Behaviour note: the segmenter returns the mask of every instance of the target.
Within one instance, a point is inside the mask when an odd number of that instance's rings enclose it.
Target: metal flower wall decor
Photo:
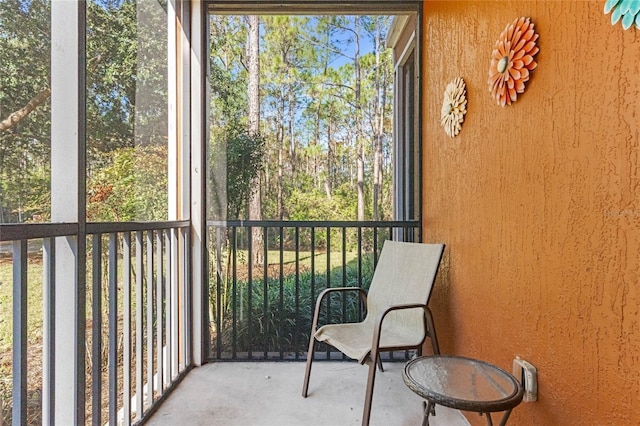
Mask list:
[[[607,0],[604,7],[604,13],[607,14],[612,11],[611,20],[612,25],[614,25],[622,18],[622,26],[624,30],[629,29],[634,23],[636,28],[640,29],[640,0]]]
[[[466,98],[466,86],[464,81],[460,76],[447,85],[444,92],[444,98],[441,113],[441,124],[444,128],[445,132],[452,138],[459,134],[466,110],[467,99]]]
[[[533,57],[538,53],[539,49],[536,44],[539,34],[535,33],[534,25],[529,18],[521,17],[506,27],[496,42],[492,52],[489,72],[488,87],[491,94],[501,106],[509,105],[517,100],[517,94],[523,93],[525,89],[525,83],[530,79],[530,72],[536,68],[537,64]]]

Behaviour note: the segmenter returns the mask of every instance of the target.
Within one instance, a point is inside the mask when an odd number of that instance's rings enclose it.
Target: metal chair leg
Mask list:
[[[379,371],[384,372],[384,370],[382,362],[380,355],[378,355],[377,359],[377,363]]]
[[[318,297],[314,311],[314,317],[313,315],[312,325],[310,333],[310,338],[308,350],[306,367],[305,371],[305,375],[302,392],[302,396],[306,398],[308,393],[308,389],[311,369],[314,355],[315,337],[314,337],[316,332],[319,318],[319,313],[322,300],[325,294],[326,294],[333,289],[325,289]]]
[[[427,331],[430,337],[434,353],[435,355],[440,354],[440,352],[436,333],[435,326],[432,314],[429,308],[425,306],[424,310],[427,326]]]
[[[376,370],[376,361],[368,361],[369,367],[367,386],[366,389],[364,409],[363,411],[362,426],[368,426],[369,424],[372,404],[372,400]]]
[[[315,342],[314,334],[311,333],[309,346],[308,350],[304,381],[303,386],[302,392],[302,396],[306,398],[308,393],[310,375],[313,359],[314,350]]]

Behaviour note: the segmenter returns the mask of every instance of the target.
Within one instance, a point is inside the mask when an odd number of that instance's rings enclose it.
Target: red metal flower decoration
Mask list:
[[[539,36],[534,30],[534,25],[529,18],[521,17],[505,28],[496,43],[492,55],[488,82],[489,90],[500,106],[509,105],[517,100],[517,93],[523,93],[525,88],[525,82],[529,80],[531,71],[536,68],[537,64],[533,57],[539,50],[535,43]]]

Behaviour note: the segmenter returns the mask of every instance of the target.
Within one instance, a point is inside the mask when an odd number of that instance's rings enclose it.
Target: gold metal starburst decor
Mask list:
[[[488,82],[488,88],[492,95],[500,106],[509,105],[517,100],[517,94],[523,93],[525,89],[525,83],[530,79],[530,72],[536,68],[537,64],[533,57],[538,53],[539,49],[536,44],[539,35],[534,31],[534,25],[529,18],[522,17],[517,19],[506,27],[495,44],[491,57]]]
[[[459,134],[466,112],[467,99],[466,98],[466,86],[464,81],[460,76],[452,81],[445,87],[443,104],[441,111],[441,124],[448,135],[453,138]]]

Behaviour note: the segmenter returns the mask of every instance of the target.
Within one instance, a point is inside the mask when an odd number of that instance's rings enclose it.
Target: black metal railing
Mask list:
[[[78,224],[35,224],[1,225],[0,241],[11,245],[10,253],[5,253],[0,268],[12,269],[13,278],[12,307],[12,394],[9,400],[5,397],[0,407],[1,422],[15,424],[54,424],[56,405],[55,383],[69,378],[56,377],[56,333],[70,333],[74,331],[55,329],[56,307],[56,299],[56,267],[75,268],[80,256],[85,256],[80,265],[86,264],[86,272],[78,271],[78,303],[82,305],[68,310],[78,316],[79,344],[84,360],[75,375],[80,395],[77,402],[86,406],[79,410],[91,424],[130,424],[148,416],[167,392],[181,379],[192,364],[191,344],[190,267],[190,223],[186,221],[139,223],[89,223],[81,236]],[[70,264],[59,265],[56,259],[56,239],[69,237],[85,239],[87,252],[77,253]],[[35,308],[27,304],[27,300],[38,300],[42,307],[42,319]],[[42,347],[42,353],[35,355],[30,349]],[[26,270],[42,273],[29,275]]]
[[[7,354],[0,353],[0,359],[8,359],[10,384],[2,388],[5,378],[0,376],[0,414],[5,424],[54,423],[56,406],[63,401],[55,392],[57,381],[69,379],[56,376],[56,334],[75,332],[56,328],[56,306],[65,306],[57,300],[56,268],[79,268],[77,319],[78,352],[84,360],[75,375],[82,420],[96,424],[129,424],[146,419],[192,366],[191,323],[191,270],[189,221],[140,223],[89,223],[82,231],[77,224],[36,224],[0,225],[0,268],[12,278],[11,303],[12,339]],[[342,286],[368,288],[384,239],[419,241],[419,222],[312,222],[209,222],[208,252],[209,278],[208,306],[209,360],[290,360],[304,359],[315,298],[324,288]],[[330,299],[320,321],[358,321],[365,312],[357,299],[341,296]],[[69,264],[61,264],[56,248],[59,242],[69,237],[83,243]],[[317,358],[342,358],[326,346],[318,345]],[[263,261],[257,266],[249,260],[259,253]],[[260,231],[259,244],[250,238],[254,230]],[[41,314],[34,309],[33,299],[43,308]]]
[[[345,221],[209,221],[208,251],[209,255],[209,306],[207,319],[210,342],[209,360],[296,360],[305,359],[316,296],[325,288],[352,286],[368,289],[379,254],[385,240],[419,241],[420,226],[418,221],[389,221],[367,222]],[[341,321],[360,321],[363,317],[363,309],[356,295],[337,295],[330,298],[321,316],[321,323]],[[342,355],[335,352],[328,345],[318,345],[318,359],[342,359]]]

